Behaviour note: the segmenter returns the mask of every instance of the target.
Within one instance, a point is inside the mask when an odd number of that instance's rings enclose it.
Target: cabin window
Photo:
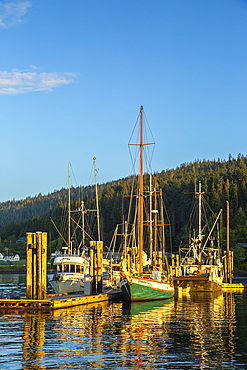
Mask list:
[[[75,272],[75,265],[70,265],[70,272]]]
[[[62,269],[61,268],[62,266],[61,265],[57,265],[57,272],[60,273]]]
[[[66,264],[64,266],[64,272],[69,272],[69,266],[70,265]]]
[[[76,272],[79,273],[80,273],[80,265],[76,265]]]

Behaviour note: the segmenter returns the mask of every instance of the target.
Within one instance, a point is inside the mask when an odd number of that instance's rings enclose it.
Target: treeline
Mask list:
[[[194,197],[196,182],[198,190],[198,181],[201,181],[205,199],[216,215],[222,207],[223,211],[223,227],[226,227],[226,200],[230,205],[230,243],[232,247],[239,243],[247,243],[247,156],[239,155],[236,159],[229,156],[228,161],[219,159],[213,161],[205,160],[201,161],[197,160],[192,163],[185,163],[173,170],[165,170],[160,173],[155,173],[158,185],[162,190],[163,198],[170,221],[172,234],[172,246],[179,246],[187,232],[187,228]],[[66,213],[66,205],[68,201],[68,189],[62,189],[51,194],[32,197],[18,201],[13,200],[8,202],[0,203],[0,251],[4,252],[5,248],[14,249],[24,254],[24,246],[15,244],[19,237],[25,236],[27,231],[47,231],[51,250],[57,248],[63,243],[51,221],[52,217],[60,230]],[[131,190],[132,178],[130,177],[99,185],[98,187],[102,227],[104,244],[108,246],[113,235],[116,225],[127,218],[127,208],[124,196],[130,194]],[[79,209],[83,200],[87,209],[96,209],[95,186],[71,188],[72,210]],[[147,177],[146,181],[147,187],[149,182]]]

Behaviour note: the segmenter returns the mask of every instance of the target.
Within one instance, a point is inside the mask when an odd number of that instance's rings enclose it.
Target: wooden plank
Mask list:
[[[9,299],[11,298],[0,299],[0,309],[29,310],[49,310],[65,308],[94,303],[113,300],[121,297],[121,290],[112,290],[106,293],[87,296],[82,295],[78,296],[74,295],[68,295],[63,297],[60,295],[53,295],[48,298],[43,300],[21,298],[23,299]]]
[[[223,283],[222,286],[223,289],[242,289],[247,288],[247,285],[246,284],[238,283],[234,283],[236,284],[232,283],[233,284],[227,283]]]
[[[100,295],[87,296],[75,298],[68,298],[59,300],[55,300],[53,301],[54,303],[53,307],[54,309],[59,308],[71,307],[81,305],[97,302],[107,301],[110,299],[109,298],[107,294],[98,294]]]

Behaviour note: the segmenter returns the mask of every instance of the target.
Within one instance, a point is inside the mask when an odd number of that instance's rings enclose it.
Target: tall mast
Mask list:
[[[201,183],[199,180],[199,231],[198,229],[199,233],[199,241],[201,241],[201,199],[202,195],[201,190]]]
[[[94,162],[95,177],[95,181],[96,197],[96,201],[97,211],[97,215],[98,231],[98,238],[99,242],[101,240],[100,235],[100,229],[99,214],[99,210],[98,195],[97,182],[96,165],[96,157],[93,158]]]
[[[154,196],[155,201],[154,212],[155,217],[154,218],[154,268],[156,271],[157,257],[157,212],[158,214],[157,207],[157,186],[156,177],[155,179]]]
[[[84,250],[85,242],[85,215],[84,206],[84,202],[83,200],[81,205],[82,215],[82,247]]]
[[[152,176],[150,173],[150,258],[152,263],[153,257],[153,235],[152,228],[153,230],[152,219]]]
[[[70,255],[71,253],[71,219],[70,215],[71,211],[70,192],[70,161],[69,163],[69,170],[68,168],[69,176],[69,192],[68,209],[68,243],[69,249],[68,251]]]
[[[141,128],[140,147],[140,196],[140,236],[139,255],[139,273],[142,274],[143,270],[142,260],[143,244],[143,106],[141,106],[141,111],[140,109],[141,115]]]

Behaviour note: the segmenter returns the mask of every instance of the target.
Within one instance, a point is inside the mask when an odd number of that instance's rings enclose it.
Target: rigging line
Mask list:
[[[70,168],[73,175],[76,186],[77,188],[78,186],[78,184],[76,179],[75,176],[72,166],[71,162],[70,164]]]
[[[144,121],[146,122],[152,137],[152,138],[155,143],[155,140],[151,129],[148,121],[144,110],[143,109],[144,117]]]
[[[165,204],[163,197],[162,198],[162,206],[165,211],[166,216],[168,221],[169,226],[170,246],[171,254],[172,252],[172,239],[171,228],[171,224],[168,214]]]
[[[91,171],[89,176],[89,180],[88,183],[90,184],[92,181],[92,174],[94,171],[94,164],[92,164]]]
[[[141,113],[139,112],[137,117],[136,122],[132,131],[132,133],[129,140],[128,145],[128,147],[130,143],[135,131],[136,127],[139,122],[140,116]]]
[[[206,210],[204,202],[202,202],[202,208],[204,212],[203,213],[203,217],[205,224],[202,230],[202,232],[207,228],[209,232],[210,230],[209,226],[209,222],[206,212]]]
[[[68,244],[66,240],[65,240],[63,236],[58,229],[56,225],[52,219],[51,217],[51,221],[56,229],[60,236],[68,247]]]
[[[204,199],[204,202],[212,213],[215,218],[216,216],[216,215],[213,211],[208,202]]]
[[[83,229],[81,226],[82,225],[79,225],[72,217],[71,219],[82,231]],[[84,230],[85,234],[92,240],[94,240],[88,233]]]

